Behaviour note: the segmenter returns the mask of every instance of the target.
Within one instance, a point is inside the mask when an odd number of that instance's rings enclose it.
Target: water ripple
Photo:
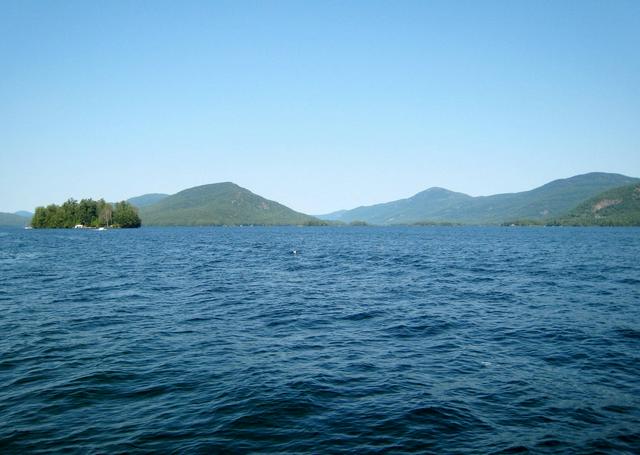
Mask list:
[[[102,232],[1,230],[0,235],[0,387],[0,447],[1,453],[50,452],[106,452],[449,453],[640,453],[640,233],[638,229],[352,228],[145,228]]]

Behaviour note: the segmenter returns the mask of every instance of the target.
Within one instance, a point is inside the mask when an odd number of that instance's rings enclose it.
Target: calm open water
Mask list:
[[[0,452],[7,453],[67,451],[90,452],[293,452],[552,453],[638,453],[640,449],[640,229],[563,228],[149,228],[105,231],[53,230],[0,230]]]

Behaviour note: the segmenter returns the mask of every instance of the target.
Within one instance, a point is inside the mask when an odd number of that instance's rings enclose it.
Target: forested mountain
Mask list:
[[[520,219],[540,220],[557,218],[565,215],[580,203],[606,190],[638,182],[640,179],[617,174],[601,173],[591,173],[564,179],[556,180],[529,191],[488,196],[474,197],[440,188],[431,188],[406,199],[364,207],[322,216],[320,218],[348,222],[359,220],[374,224],[410,224],[420,222],[451,222],[481,224],[498,224],[509,220]]]
[[[185,190],[165,198],[154,204],[140,209],[140,215],[144,225],[181,225],[185,226],[194,225],[296,225],[323,224],[317,218],[297,212],[276,202],[268,200],[231,182],[226,182],[199,186]]]
[[[445,223],[460,224],[586,224],[621,225],[638,224],[636,220],[640,179],[609,173],[589,173],[551,182],[529,191],[475,197],[441,188],[433,187],[406,199],[341,211],[316,217],[297,212],[281,204],[264,198],[231,182],[218,183],[193,187],[172,195],[153,193],[142,195],[113,205],[103,201],[82,200],[78,202],[71,199],[60,206],[38,207],[32,221],[34,227],[73,227],[76,223],[88,226],[118,225],[125,227],[137,227],[141,222],[146,225],[188,226],[207,225],[321,225],[330,220],[351,224],[363,223],[383,225],[404,224],[436,225]],[[0,213],[0,226],[25,226],[30,219],[16,214]]]
[[[591,225],[614,226],[640,226],[640,184],[634,184],[606,191],[580,204],[565,217],[560,220],[560,224],[567,225]]]
[[[346,211],[336,212],[334,216],[326,215],[319,217],[326,220],[334,220],[346,222],[363,221],[373,224],[394,224],[411,223],[426,220],[448,220],[456,218],[456,211],[461,209],[473,198],[467,194],[453,192],[442,188],[434,187],[421,192],[409,198],[370,206],[365,206]]]

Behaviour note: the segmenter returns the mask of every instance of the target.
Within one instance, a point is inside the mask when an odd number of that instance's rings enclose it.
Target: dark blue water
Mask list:
[[[506,228],[145,228],[138,230],[87,231],[67,230],[0,230],[0,451],[4,453],[67,451],[90,452],[301,452],[542,453],[638,453],[640,449],[640,229]]]

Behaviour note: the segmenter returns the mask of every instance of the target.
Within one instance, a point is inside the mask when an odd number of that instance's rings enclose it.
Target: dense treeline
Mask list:
[[[72,228],[79,224],[85,227],[109,227],[136,228],[142,225],[136,209],[130,204],[124,201],[117,203],[113,206],[102,199],[95,201],[91,199],[83,199],[79,202],[73,199],[69,199],[60,206],[53,204],[43,207],[37,207],[31,223],[33,228]]]

